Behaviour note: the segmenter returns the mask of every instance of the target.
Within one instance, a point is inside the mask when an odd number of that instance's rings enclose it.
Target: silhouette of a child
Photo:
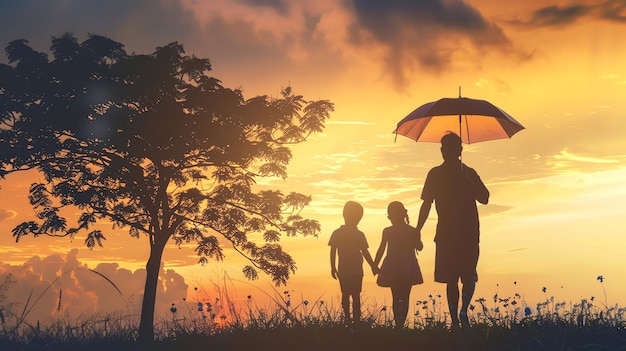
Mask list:
[[[408,313],[410,292],[413,285],[422,284],[423,279],[416,255],[417,251],[422,250],[423,246],[420,236],[420,232],[415,228],[410,226],[407,211],[401,202],[395,201],[388,205],[388,217],[393,225],[383,230],[382,239],[373,264],[378,265],[386,248],[386,255],[378,275],[377,284],[382,287],[391,287],[395,328],[403,328]]]
[[[331,236],[328,244],[331,248],[330,256],[331,272],[332,277],[339,280],[342,296],[341,304],[347,322],[350,322],[350,298],[352,298],[352,321],[356,323],[360,321],[361,313],[360,293],[362,289],[363,271],[363,257],[367,261],[372,268],[372,273],[376,275],[377,269],[368,250],[368,244],[364,233],[357,228],[357,226],[363,215],[363,207],[359,204],[353,201],[349,201],[344,205],[343,214],[345,224],[333,232]],[[338,266],[335,264],[338,256]]]

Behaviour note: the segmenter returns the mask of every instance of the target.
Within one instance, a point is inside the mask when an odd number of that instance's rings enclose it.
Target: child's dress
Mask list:
[[[396,225],[383,229],[383,236],[387,236],[387,251],[378,275],[377,284],[382,287],[388,287],[407,284],[414,285],[423,283],[423,279],[416,255],[416,249],[417,245],[420,240],[417,229],[407,224],[405,225]]]

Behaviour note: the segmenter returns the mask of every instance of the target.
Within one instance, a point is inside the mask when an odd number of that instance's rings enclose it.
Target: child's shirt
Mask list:
[[[360,231],[357,227],[343,225],[333,232],[330,238],[328,245],[337,248],[338,262],[338,276],[363,276],[363,261],[362,250],[368,250],[368,244],[364,233]]]

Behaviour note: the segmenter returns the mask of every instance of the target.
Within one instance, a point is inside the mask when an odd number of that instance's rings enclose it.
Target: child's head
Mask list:
[[[398,201],[394,201],[389,204],[387,209],[388,217],[393,224],[400,223],[404,223],[409,224],[408,212],[402,203]]]
[[[343,214],[344,219],[346,225],[351,225],[356,226],[362,218],[363,214],[363,207],[358,203],[353,201],[349,201],[344,205]]]

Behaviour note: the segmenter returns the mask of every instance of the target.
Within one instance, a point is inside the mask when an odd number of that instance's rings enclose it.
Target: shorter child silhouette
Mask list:
[[[410,292],[413,285],[422,284],[423,279],[416,255],[417,251],[422,250],[423,246],[420,236],[420,232],[414,227],[410,226],[407,211],[401,202],[395,201],[388,205],[388,217],[393,225],[383,230],[382,239],[375,258],[374,263],[377,267],[386,249],[386,255],[378,275],[377,284],[382,287],[391,287],[395,328],[403,328],[408,313]]]
[[[339,280],[342,296],[341,304],[347,322],[350,322],[350,298],[352,298],[352,319],[355,323],[360,321],[361,312],[360,293],[362,288],[363,272],[363,257],[371,265],[373,274],[377,274],[377,267],[374,263],[368,249],[368,244],[365,235],[357,227],[363,215],[363,207],[359,204],[353,201],[349,201],[344,205],[343,214],[345,224],[333,232],[331,236],[328,244],[331,248],[330,256],[331,272],[332,277]],[[336,261],[337,256],[339,259],[337,268]]]

